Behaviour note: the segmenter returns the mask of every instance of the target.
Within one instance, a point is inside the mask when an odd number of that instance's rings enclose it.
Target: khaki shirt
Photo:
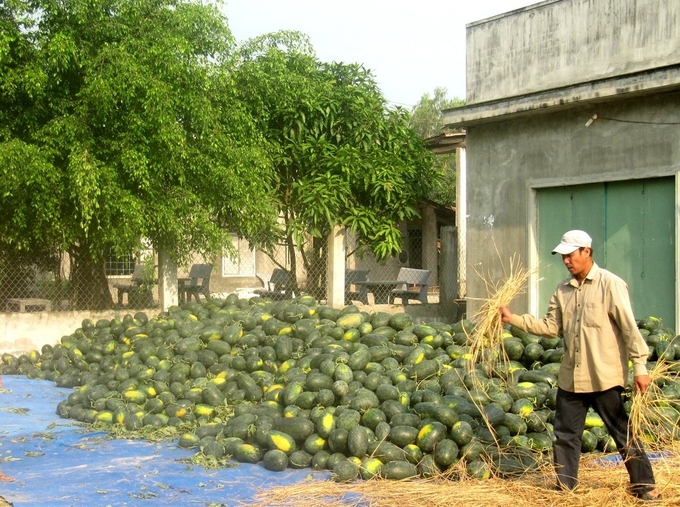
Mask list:
[[[594,264],[581,286],[573,276],[560,283],[551,299],[547,313],[541,320],[528,314],[512,316],[509,323],[533,334],[552,337],[562,335],[565,351],[558,377],[558,387],[571,392],[592,392],[603,391],[616,386],[626,386],[629,359],[633,362],[634,376],[647,374],[648,347],[638,329],[631,307],[627,285],[621,278]]]

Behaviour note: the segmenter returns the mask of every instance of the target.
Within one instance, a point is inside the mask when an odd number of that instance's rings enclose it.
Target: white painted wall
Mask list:
[[[81,324],[84,319],[91,319],[95,322],[100,319],[122,318],[127,312],[113,312],[72,311],[68,312],[50,312],[0,313],[0,353],[10,353],[14,355],[18,355],[35,350],[40,350],[44,344],[53,345],[59,343],[62,337],[72,334]],[[150,318],[155,315],[161,310],[156,310],[155,314],[147,313]]]

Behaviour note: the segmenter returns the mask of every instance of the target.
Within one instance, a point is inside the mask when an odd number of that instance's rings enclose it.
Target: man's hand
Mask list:
[[[500,306],[499,308],[501,316],[501,321],[504,323],[508,323],[513,314],[513,313],[508,307],[504,306]]]
[[[647,390],[651,382],[649,375],[640,375],[634,377],[634,380],[636,388],[643,395]]]

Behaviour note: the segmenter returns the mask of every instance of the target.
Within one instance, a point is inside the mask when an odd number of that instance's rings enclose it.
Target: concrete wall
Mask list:
[[[467,25],[467,105],[532,93],[615,76],[619,76],[680,63],[680,2],[664,0],[550,0]]]
[[[504,276],[502,265],[517,253],[524,266],[531,266],[535,258],[533,233],[536,217],[532,189],[567,185],[676,175],[680,169],[680,91],[597,104],[597,111],[601,117],[649,123],[630,123],[599,119],[587,128],[583,124],[593,113],[593,106],[585,105],[579,108],[471,127],[467,131],[467,267],[468,315],[473,315],[480,303],[476,298],[488,298],[481,275],[490,280],[501,280]],[[531,310],[531,298],[536,292],[537,277],[533,277],[531,290],[513,303],[513,311],[523,312]],[[540,308],[545,308],[545,302],[540,302]]]
[[[40,350],[43,345],[48,344],[53,345],[59,343],[62,337],[73,333],[81,324],[84,319],[91,319],[95,322],[100,319],[110,319],[115,318],[122,319],[127,312],[110,311],[104,312],[78,311],[71,311],[67,312],[40,312],[18,313],[0,313],[0,353],[10,353],[16,355],[27,353],[33,350]],[[152,310],[147,312],[150,319],[161,310]]]
[[[244,275],[224,274],[223,269],[223,257],[218,255],[211,278],[211,292],[226,294],[248,288],[254,289],[266,287],[274,269],[279,267],[290,268],[290,262],[287,255],[287,250],[282,246],[278,246],[274,255],[276,262],[263,251],[257,250],[254,257],[251,251],[244,248],[241,250],[242,262],[245,266],[245,270],[253,274]],[[296,250],[296,270],[297,280],[300,285],[304,286],[307,280],[307,275],[301,254]]]

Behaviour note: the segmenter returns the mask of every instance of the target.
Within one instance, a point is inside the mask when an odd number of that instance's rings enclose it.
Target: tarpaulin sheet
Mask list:
[[[56,413],[56,405],[74,390],[56,387],[52,382],[28,379],[22,376],[1,376],[0,401],[0,472],[15,480],[11,482],[0,482],[0,496],[17,506],[63,507],[70,506],[148,506],[161,505],[234,506],[244,502],[250,502],[258,489],[312,480],[328,479],[329,473],[313,472],[309,469],[269,472],[259,464],[236,464],[232,467],[210,470],[186,462],[196,451],[181,449],[173,442],[154,443],[142,440],[110,439],[106,433],[88,431],[73,421],[60,418]]]

